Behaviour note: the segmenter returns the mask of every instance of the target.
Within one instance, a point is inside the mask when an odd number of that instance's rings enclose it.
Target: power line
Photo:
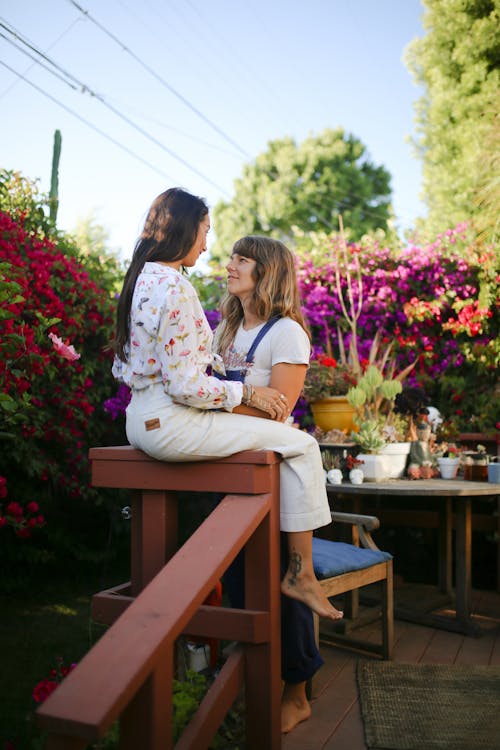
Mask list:
[[[234,152],[198,137],[192,135],[179,128],[177,128],[156,118],[146,116],[143,112],[133,108],[123,101],[108,97],[112,101],[117,105],[140,117],[147,122],[153,123],[158,126],[206,147],[219,151],[219,152],[237,159],[242,158]]]
[[[102,24],[95,19],[74,0],[67,1],[76,8],[119,46],[123,50],[127,52],[137,62],[172,93],[176,96],[214,129],[226,140],[238,149],[247,159],[251,159],[250,155],[237,143],[207,118],[184,97],[169,84],[155,71],[119,39]],[[325,218],[317,215],[317,209],[315,209],[314,204],[305,204],[309,206],[314,214],[322,224],[332,231],[336,228]],[[227,192],[219,186],[208,180],[213,185],[224,194],[229,197]],[[269,172],[264,172],[274,181],[276,178]],[[378,214],[367,210],[366,213]],[[201,174],[195,170],[199,176]],[[209,179],[207,178],[202,175],[204,179]],[[353,195],[351,197],[357,197]]]
[[[70,86],[73,90],[78,91],[78,86],[70,82],[62,75],[53,70],[50,69],[48,65],[45,64],[38,59],[29,52],[23,49],[16,44],[13,40],[8,38],[5,34],[0,31],[0,37],[4,39],[16,49],[26,55],[38,65],[53,75],[54,75],[65,84]],[[4,24],[0,23],[0,27],[5,28]]]
[[[24,45],[48,62],[55,70],[42,66],[47,70],[75,90],[75,86],[69,81],[72,81],[80,87],[83,93],[87,92],[104,106],[138,132],[145,137],[197,175],[210,184],[223,194],[229,197],[227,191],[199,170],[177,154],[139,125],[125,115],[119,110],[108,102],[102,95],[94,91],[86,84],[75,77],[18,33],[15,33],[15,37]],[[7,30],[9,33],[14,35],[14,33],[10,28],[0,21],[0,26]],[[14,44],[20,51],[28,55],[31,59],[35,59],[31,55],[21,48]],[[59,71],[67,80],[54,71]]]
[[[162,171],[108,134],[103,131],[85,118],[61,102],[37,85],[29,80],[22,74],[17,71],[0,59],[0,64],[11,72],[16,75],[26,83],[47,98],[75,117],[100,135],[108,140],[131,156],[163,177],[172,182],[176,182],[171,176]]]
[[[105,100],[103,96],[95,92],[86,84],[80,81],[41,51],[32,43],[22,37],[19,32],[13,32],[11,28],[0,22],[0,25],[43,59],[56,69],[52,71],[21,48],[15,47],[18,49],[75,90],[76,86],[69,82],[74,82],[82,89],[82,93],[88,93],[99,101],[117,116],[175,159],[227,196],[227,192],[220,186],[165,146],[153,136]],[[159,174],[166,175],[139,157],[129,149],[78,115],[42,90],[37,89],[43,94],[82,120],[88,125],[136,158],[151,167]],[[137,61],[158,79],[160,78],[145,64],[113,35],[92,18],[73,0],[69,0],[79,11],[85,15],[125,50]],[[321,213],[321,207],[315,201],[304,203],[309,206],[312,213],[319,222],[331,230],[336,229]],[[38,88],[27,79],[16,71],[12,71],[17,75],[35,88]],[[243,149],[230,138],[230,142],[236,146],[240,152],[245,153]],[[269,172],[264,171],[273,182],[277,178]],[[365,208],[364,213],[378,215],[378,213]],[[254,210],[249,211],[260,221],[258,214]],[[356,198],[355,194],[350,194],[344,198]],[[64,79],[54,71],[61,71],[59,72],[69,80]],[[3,37],[8,41],[7,37]]]
[[[245,158],[250,158],[248,153],[246,152],[229,136],[210,120],[188,100],[174,88],[162,77],[105,27],[94,18],[74,0],[67,0],[86,17],[126,52],[148,72],[198,116],[225,140],[235,147]]]
[[[81,18],[78,18],[73,20],[67,28],[49,45],[48,50],[52,49],[76,24],[81,22]],[[14,87],[19,83],[19,80],[14,80],[12,84],[5,89],[0,95],[0,100]],[[24,72],[26,74],[34,65],[30,65]]]

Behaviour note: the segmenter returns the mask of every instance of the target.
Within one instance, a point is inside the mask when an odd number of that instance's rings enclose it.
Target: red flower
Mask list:
[[[46,700],[53,691],[57,688],[58,684],[56,681],[52,680],[44,679],[35,686],[33,690],[32,696],[37,703],[41,703]]]
[[[13,501],[8,504],[6,510],[7,515],[13,516],[17,519],[23,516],[23,509],[19,503]]]

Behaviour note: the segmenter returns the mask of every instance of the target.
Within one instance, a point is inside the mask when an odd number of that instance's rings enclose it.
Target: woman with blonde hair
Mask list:
[[[295,256],[281,241],[261,236],[246,236],[236,242],[226,268],[228,273],[227,292],[221,303],[222,320],[216,331],[214,341],[215,351],[222,359],[223,377],[229,380],[238,380],[256,387],[268,385],[283,393],[293,408],[302,389],[310,357],[310,337],[302,314],[296,278]],[[282,731],[288,732],[299,722],[309,718],[311,711],[306,694],[306,684],[323,662],[316,646],[311,610],[300,601],[294,600],[294,571],[312,566],[312,535],[313,521],[308,521],[305,511],[302,518],[282,515],[282,529],[287,532],[282,538],[282,614],[282,676],[284,683],[282,702]],[[297,429],[289,429],[287,436],[288,451],[294,450],[295,441],[310,443],[314,461],[304,464],[305,474],[297,467],[300,483],[293,488],[302,499],[310,495],[325,508],[325,520],[329,523],[330,513],[326,498],[323,468],[316,441]],[[233,606],[244,607],[244,558],[242,554],[224,577]],[[241,405],[233,408],[233,414],[266,417],[250,405]],[[331,606],[328,616],[337,620],[343,614]],[[292,489],[285,485],[284,490],[288,494]]]

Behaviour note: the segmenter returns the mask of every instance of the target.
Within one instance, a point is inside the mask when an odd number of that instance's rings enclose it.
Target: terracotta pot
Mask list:
[[[332,397],[319,400],[311,403],[311,409],[316,426],[325,431],[329,431],[333,429],[337,429],[349,434],[354,428],[353,419],[355,411],[345,396],[332,396]]]

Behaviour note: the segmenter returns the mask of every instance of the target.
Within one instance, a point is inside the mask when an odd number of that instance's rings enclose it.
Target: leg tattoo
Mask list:
[[[290,555],[289,566],[288,568],[290,575],[288,579],[289,584],[293,586],[296,584],[296,579],[302,568],[302,556],[294,550]]]

